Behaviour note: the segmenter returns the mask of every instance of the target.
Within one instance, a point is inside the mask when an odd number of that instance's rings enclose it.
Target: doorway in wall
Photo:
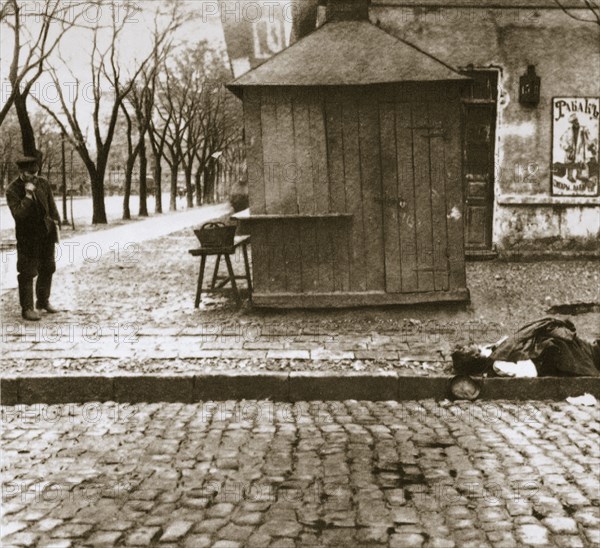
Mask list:
[[[465,250],[468,255],[485,255],[492,252],[493,207],[494,202],[495,152],[498,88],[498,72],[494,70],[465,70],[464,74],[472,79],[470,85],[466,86],[462,100],[463,108],[463,188],[465,203]]]

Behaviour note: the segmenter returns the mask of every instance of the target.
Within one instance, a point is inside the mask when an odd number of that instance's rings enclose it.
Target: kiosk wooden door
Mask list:
[[[386,288],[387,293],[399,293],[446,291],[458,285],[450,283],[453,273],[450,249],[462,253],[463,223],[448,223],[449,218],[461,215],[459,123],[452,124],[449,119],[451,115],[446,104],[434,102],[426,103],[386,103],[380,103],[382,182],[382,212],[384,229]]]

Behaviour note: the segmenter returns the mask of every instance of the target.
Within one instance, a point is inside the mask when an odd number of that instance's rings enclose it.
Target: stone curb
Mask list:
[[[191,375],[131,375],[103,376],[99,375],[4,377],[0,378],[0,404],[7,405],[45,403],[49,404],[115,401],[125,403],[158,402],[184,402],[260,399],[288,402],[311,400],[365,400],[369,401],[398,400],[445,399],[450,397],[449,384],[451,377],[404,377],[393,372],[367,373],[294,372],[290,373],[229,371]],[[547,377],[530,379],[511,379],[501,378],[479,379],[482,386],[479,400],[562,400],[569,396],[578,396],[588,392],[600,399],[600,377]]]

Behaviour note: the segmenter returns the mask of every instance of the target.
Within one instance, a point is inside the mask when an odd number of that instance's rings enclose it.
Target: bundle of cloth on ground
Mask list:
[[[524,377],[541,376],[600,376],[600,339],[590,342],[580,338],[577,334],[575,325],[568,319],[546,317],[532,322],[522,327],[512,335],[504,338],[496,344],[478,347],[459,347],[452,354],[454,368],[457,374]]]

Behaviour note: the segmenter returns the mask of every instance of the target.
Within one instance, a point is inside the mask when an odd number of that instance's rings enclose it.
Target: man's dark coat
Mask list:
[[[20,253],[26,254],[35,253],[41,243],[55,244],[58,240],[56,223],[60,224],[60,217],[48,181],[41,177],[36,177],[35,201],[26,197],[25,183],[20,177],[10,184],[6,192],[7,203],[15,220],[15,228],[17,243],[17,248]]]

